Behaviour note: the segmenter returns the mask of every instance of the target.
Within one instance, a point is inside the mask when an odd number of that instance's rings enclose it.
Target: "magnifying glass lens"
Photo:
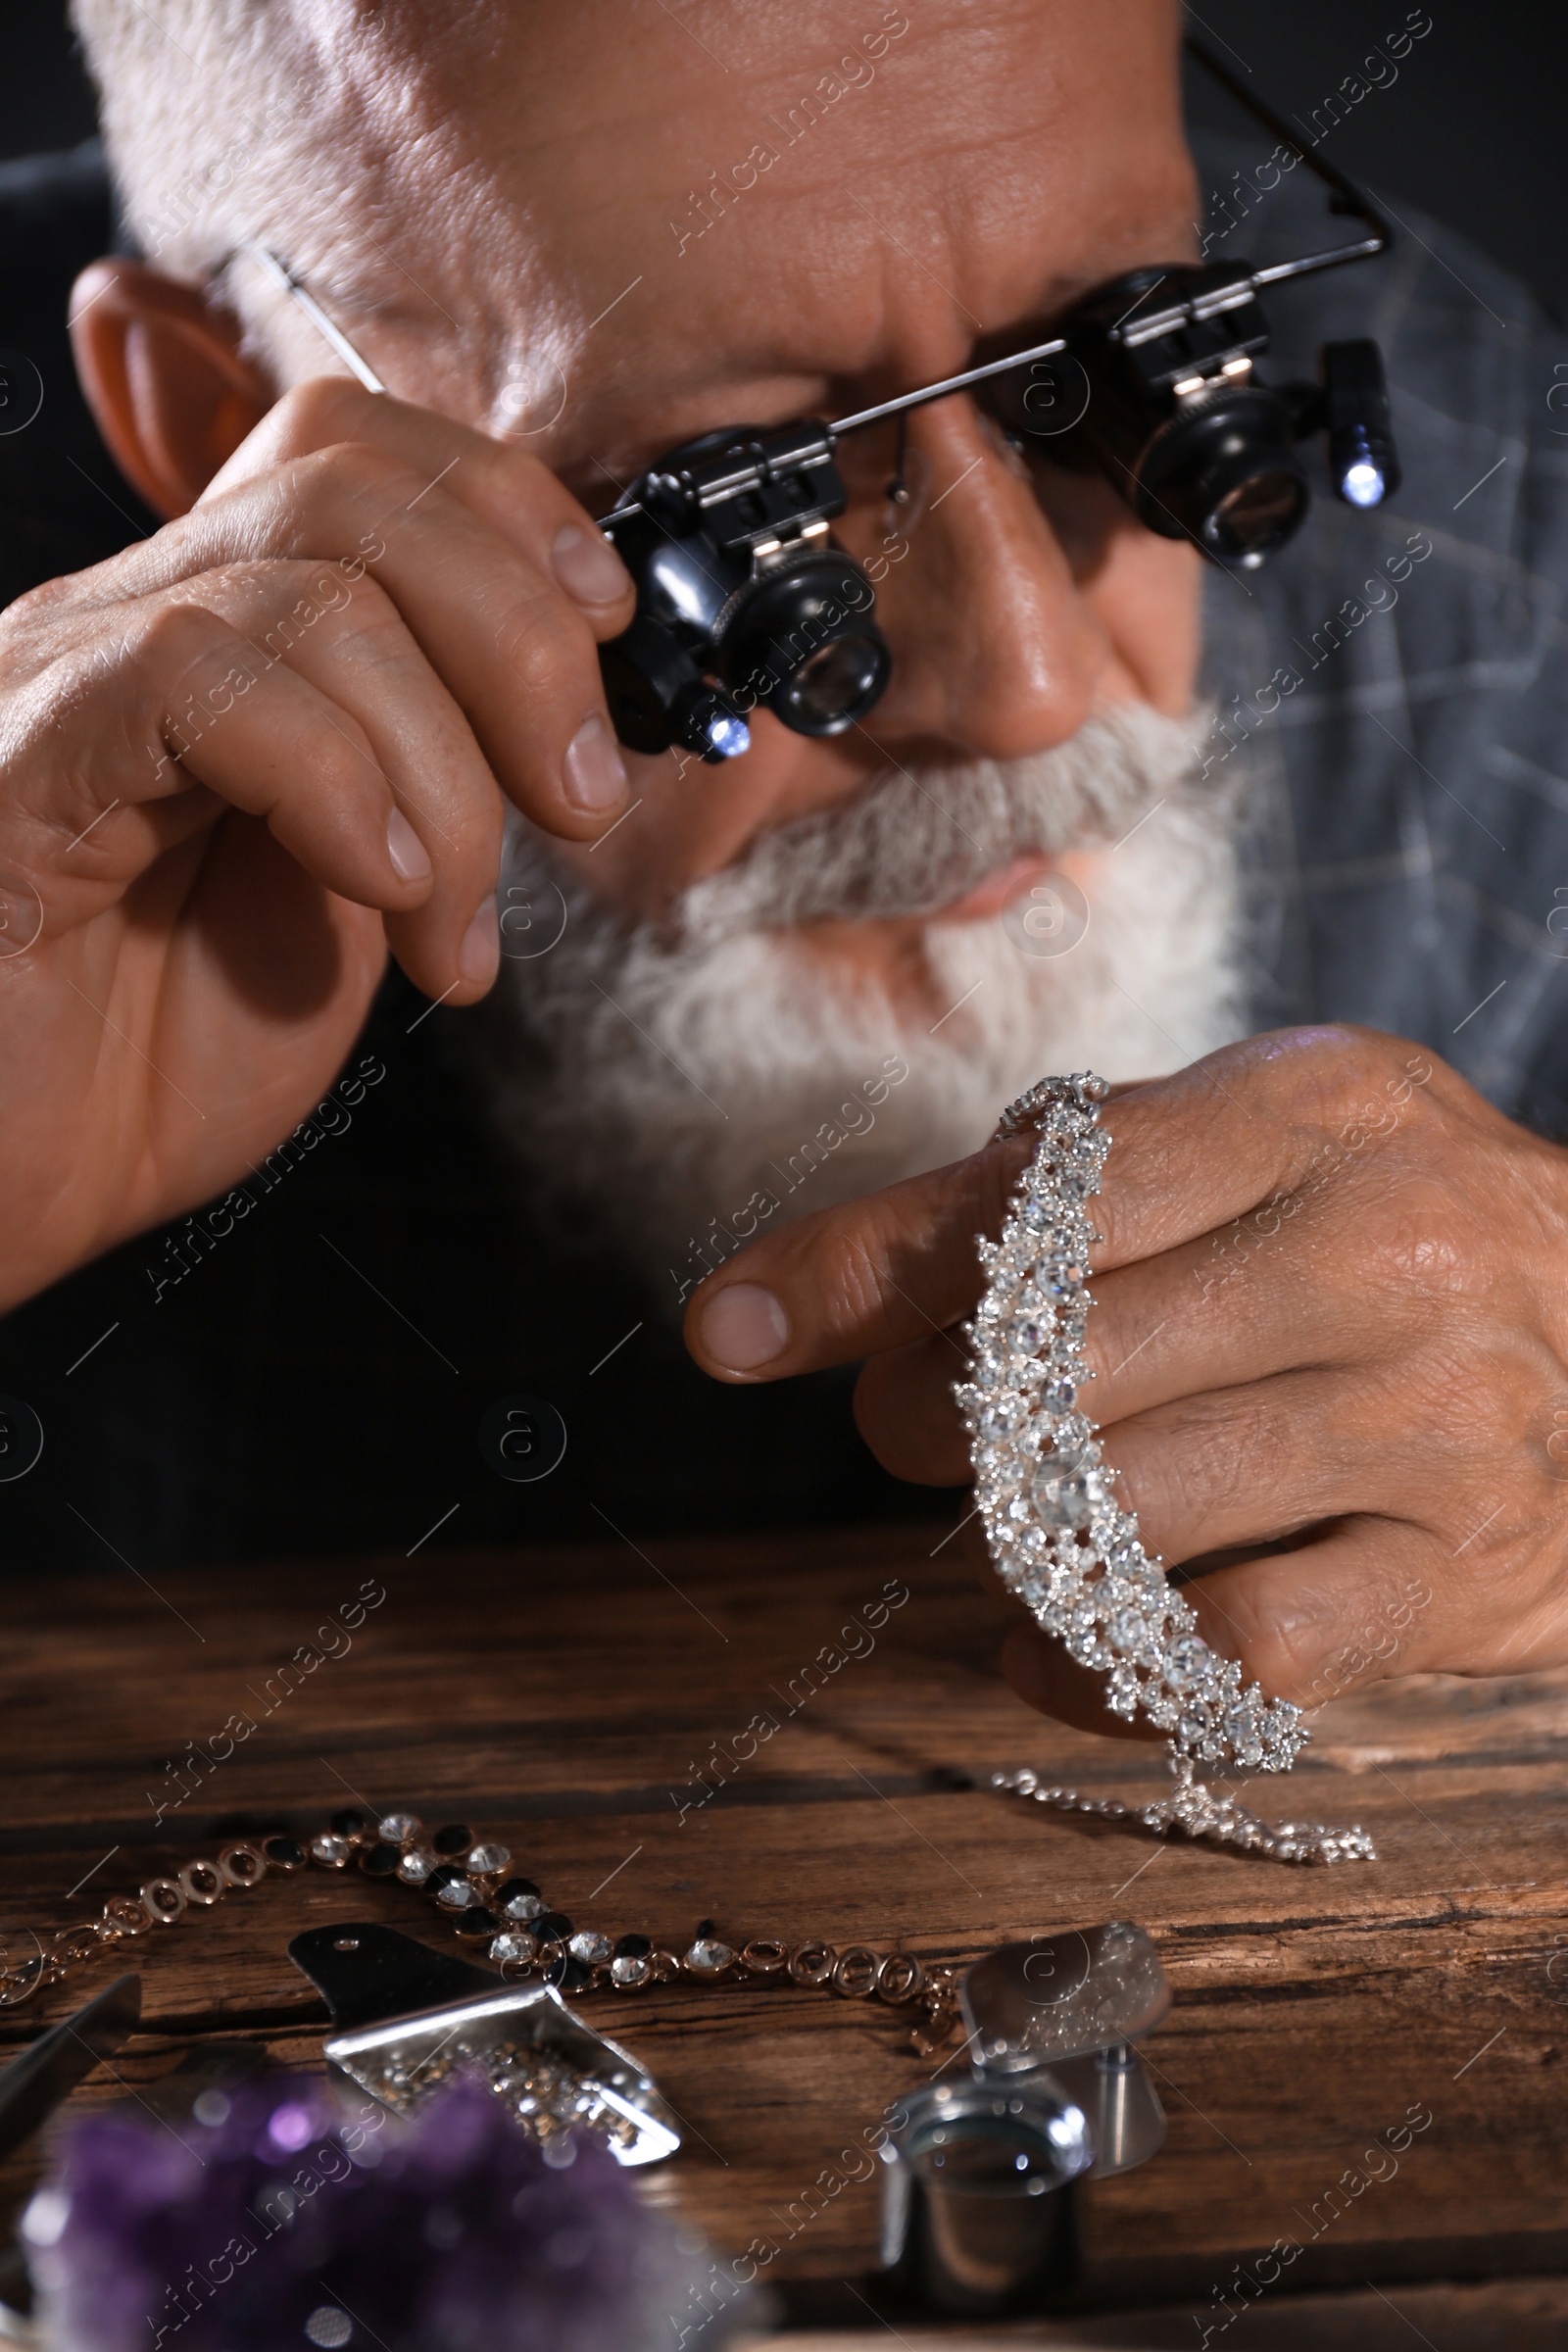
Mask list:
[[[1207,536],[1220,554],[1232,559],[1262,556],[1286,540],[1296,528],[1306,503],[1306,489],[1298,474],[1269,468],[1247,477],[1218,501],[1207,523]]]
[[[886,647],[878,636],[851,636],[838,639],[815,652],[790,676],[785,691],[790,723],[808,732],[831,733],[849,725],[876,701],[885,683],[888,664]]]

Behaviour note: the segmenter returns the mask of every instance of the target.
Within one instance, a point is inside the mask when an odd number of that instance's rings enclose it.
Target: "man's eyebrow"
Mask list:
[[[1102,277],[1076,273],[1053,279],[1014,320],[970,338],[945,368],[931,374],[891,373],[876,366],[838,370],[826,366],[786,370],[781,355],[770,352],[721,377],[707,376],[664,387],[639,387],[639,406],[675,419],[656,432],[644,425],[620,439],[606,439],[595,452],[564,460],[575,485],[588,478],[620,491],[668,450],[710,429],[775,426],[808,416],[832,422],[887,401],[895,401],[978,368],[1024,354],[1054,337],[1063,317]]]

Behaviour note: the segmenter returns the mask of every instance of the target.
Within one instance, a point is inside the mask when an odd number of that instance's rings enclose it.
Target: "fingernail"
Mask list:
[[[394,806],[388,815],[386,830],[387,849],[390,861],[399,878],[407,883],[426,879],[432,871],[431,860],[416,831],[398,808]]]
[[[458,964],[463,980],[471,985],[486,985],[493,980],[498,968],[500,953],[498,912],[493,896],[487,896],[478,908],[465,934],[458,953]]]
[[[703,1347],[715,1362],[727,1370],[744,1371],[757,1368],[778,1356],[790,1339],[790,1323],[782,1302],[772,1293],[754,1283],[737,1283],[725,1287],[707,1304],[701,1319],[700,1334]]]
[[[569,523],[557,532],[552,551],[553,566],[562,585],[576,602],[596,608],[616,602],[626,594],[631,584],[628,572],[614,549],[598,531],[589,532]]]
[[[597,713],[585,721],[570,743],[564,760],[564,779],[566,796],[577,808],[597,815],[623,799],[627,788],[627,774],[615,743],[603,719]]]

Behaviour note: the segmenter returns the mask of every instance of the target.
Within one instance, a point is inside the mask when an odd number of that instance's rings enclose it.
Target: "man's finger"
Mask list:
[[[1310,1708],[1363,1685],[1447,1663],[1456,1632],[1455,1612],[1476,1607],[1475,1587],[1444,1576],[1449,1548],[1422,1530],[1397,1520],[1360,1515],[1335,1521],[1297,1546],[1197,1576],[1183,1588],[1204,1640],[1222,1655],[1241,1661],[1246,1681],[1257,1680],[1266,1693]],[[1464,1629],[1456,1652],[1478,1658],[1472,1624]],[[1496,1609],[1499,1622],[1512,1622],[1510,1611]]]
[[[1245,1683],[1258,1682],[1267,1696],[1286,1698],[1308,1711],[1358,1687],[1422,1669],[1444,1659],[1453,1631],[1442,1590],[1442,1552],[1424,1533],[1400,1524],[1371,1517],[1341,1520],[1298,1546],[1193,1578],[1182,1590],[1211,1649],[1241,1664]],[[1007,1636],[1003,1654],[1004,1672],[1026,1703],[1058,1720],[1114,1737],[1157,1740],[1163,1736],[1143,1714],[1128,1724],[1103,1706],[1103,1677],[1072,1662],[1060,1642],[1032,1624],[1019,1624]]]
[[[636,590],[617,553],[557,476],[532,453],[389,395],[371,394],[346,378],[330,375],[294,387],[275,405],[205,490],[201,504],[286,463],[334,446],[357,442],[380,450],[421,473],[432,488],[438,484],[551,577],[579,608],[600,641],[619,633],[632,617]]]
[[[1143,1715],[1132,1721],[1113,1714],[1104,1703],[1105,1678],[1070,1659],[1061,1642],[1031,1623],[1019,1622],[1005,1635],[1000,1658],[1004,1675],[1020,1698],[1037,1711],[1068,1725],[1118,1740],[1148,1742],[1160,1740],[1165,1736]]]
[[[1469,1092],[1412,1045],[1367,1031],[1343,1027],[1278,1031],[1226,1048],[1169,1077],[1148,1083],[1106,1106],[1102,1119],[1113,1145],[1093,1218],[1105,1238],[1092,1255],[1096,1270],[1112,1268],[1192,1243],[1292,1192],[1314,1192],[1362,1162],[1363,1155],[1422,1113],[1422,1090],[1436,1082],[1447,1096]]]
[[[288,642],[283,660],[289,669],[316,687],[343,740],[336,753],[318,728],[315,738],[328,757],[324,772],[303,760],[289,761],[266,812],[273,835],[292,849],[309,840],[330,819],[333,794],[324,789],[325,774],[341,772],[341,749],[350,744],[376,786],[384,836],[397,843],[401,873],[426,877],[392,900],[365,900],[387,909],[389,943],[411,978],[429,995],[463,1004],[489,986],[500,955],[493,900],[501,853],[503,805],[493,776],[459,707],[427,663],[392,600],[368,577],[331,604],[332,574],[318,565],[279,564],[251,567],[234,592],[222,580],[194,582],[192,593],[243,616],[253,645],[259,633],[256,594],[271,598],[279,620],[319,593],[319,616]],[[231,721],[216,720],[190,755],[198,769],[205,745],[222,752]],[[332,887],[340,887],[303,851],[300,861]],[[240,775],[226,796],[249,808]]]
[[[972,1309],[982,1284],[973,1236],[999,1233],[1004,1206],[1033,1145],[1028,1137],[1010,1139],[929,1175],[913,1178],[840,1208],[824,1210],[751,1245],[698,1289],[688,1306],[684,1326],[687,1348],[705,1371],[725,1380],[771,1380],[875,1353],[941,1331]]]
[[[969,1352],[956,1330],[945,1330],[871,1357],[861,1369],[853,1399],[857,1428],[881,1465],[892,1475],[912,1483],[940,1486],[965,1485],[972,1476],[968,1440],[953,1395],[954,1383],[968,1376]]]
[[[1136,1514],[1149,1552],[1177,1565],[1211,1552],[1277,1541],[1300,1528],[1354,1512],[1389,1513],[1417,1526],[1456,1467],[1449,1448],[1423,1428],[1390,1431],[1387,1396],[1376,1375],[1311,1369],[1184,1398],[1101,1429],[1103,1457],[1118,1473],[1117,1500]]]
[[[378,449],[355,443],[303,458],[196,509],[102,571],[104,592],[144,593],[233,564],[264,561],[336,564],[350,592],[369,573],[393,602],[431,668],[460,705],[498,781],[519,808],[550,832],[570,839],[594,839],[622,810],[628,784],[606,704],[594,633],[582,612],[531,560],[481,521],[438,481]]]

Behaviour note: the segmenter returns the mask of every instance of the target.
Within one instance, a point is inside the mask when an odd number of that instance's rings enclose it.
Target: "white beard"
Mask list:
[[[522,824],[514,826],[501,905],[529,901],[545,937],[566,911],[560,943],[536,959],[504,961],[483,1049],[497,1118],[542,1197],[591,1214],[640,1264],[669,1306],[756,1232],[966,1155],[988,1138],[1004,1105],[1046,1072],[1090,1067],[1112,1080],[1161,1075],[1243,1034],[1233,792],[1195,781],[1207,717],[1175,721],[1136,705],[1094,716],[1068,745],[1022,760],[882,778],[853,802],[760,836],[736,865],[689,889],[669,925],[624,925]],[[852,983],[790,933],[808,919],[918,914],[952,901],[1023,851],[1096,850],[1087,932],[1070,952],[1042,959],[1021,951],[1004,917],[929,924],[923,945],[935,994],[955,1009],[931,1025],[865,981]]]

